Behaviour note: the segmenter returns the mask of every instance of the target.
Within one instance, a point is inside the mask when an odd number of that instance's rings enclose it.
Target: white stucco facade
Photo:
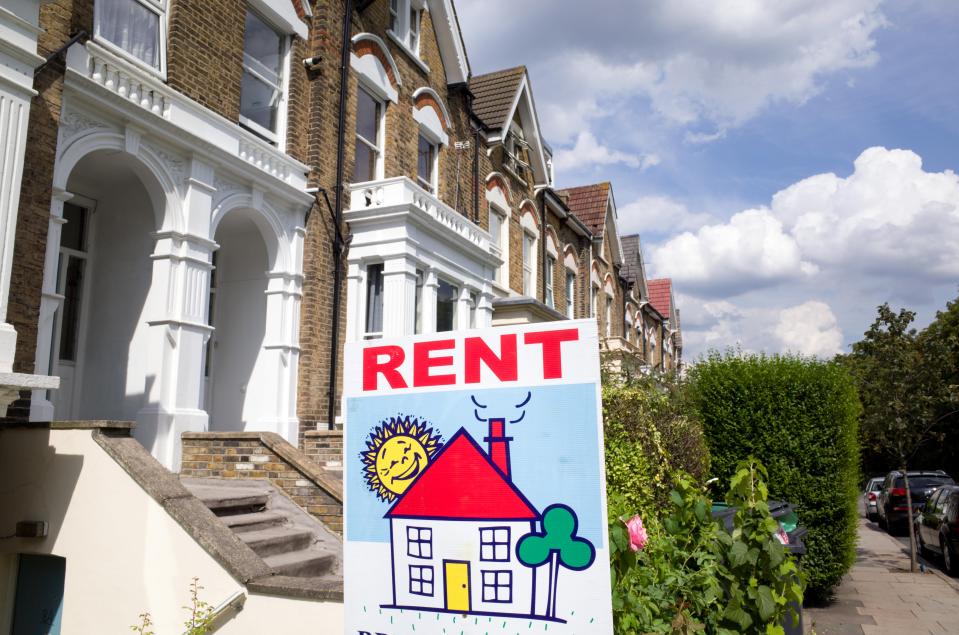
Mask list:
[[[304,219],[314,197],[305,192],[307,167],[249,132],[189,100],[133,64],[93,42],[69,50],[60,124],[35,364],[37,373],[63,376],[61,393],[34,392],[30,419],[120,419],[137,421],[137,437],[165,466],[176,469],[180,458],[179,438],[184,431],[272,431],[296,444],[298,429],[295,407],[299,307],[302,287]],[[68,218],[83,218],[84,236],[78,240]],[[64,256],[85,261],[63,274]],[[75,242],[68,250],[65,234]]]
[[[369,337],[410,335],[416,333],[431,333],[444,329],[437,321],[437,303],[441,293],[455,291],[451,330],[489,327],[492,321],[493,273],[502,261],[491,253],[489,234],[406,177],[396,177],[379,181],[352,184],[349,210],[343,215],[350,227],[352,238],[349,251],[347,293],[347,341],[354,341]],[[375,331],[368,329],[371,266],[382,265],[382,329]]]

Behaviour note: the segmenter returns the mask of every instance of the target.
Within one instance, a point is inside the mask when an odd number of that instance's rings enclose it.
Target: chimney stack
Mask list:
[[[510,465],[509,443],[513,438],[505,435],[506,420],[503,418],[492,418],[488,420],[489,426],[489,436],[483,439],[488,443],[488,454],[493,463],[504,475],[509,480],[511,480]]]

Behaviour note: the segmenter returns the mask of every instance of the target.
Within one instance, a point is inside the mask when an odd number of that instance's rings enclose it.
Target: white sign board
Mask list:
[[[595,319],[444,333],[393,340],[371,340],[347,345],[345,370],[344,533],[346,633],[352,635],[393,635],[415,633],[486,634],[539,632],[583,635],[612,633],[597,327]]]

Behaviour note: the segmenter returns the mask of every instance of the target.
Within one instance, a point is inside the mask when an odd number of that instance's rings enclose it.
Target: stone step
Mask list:
[[[335,555],[314,551],[302,550],[265,557],[264,561],[279,575],[286,575],[296,577],[316,577],[324,575],[331,570],[336,560]]]
[[[272,527],[255,531],[238,533],[237,536],[263,558],[302,550],[310,546],[314,539],[311,531],[304,529],[277,527]]]
[[[268,492],[262,489],[197,485],[191,485],[187,488],[210,509],[219,516],[243,514],[263,511],[267,504],[269,496]]]
[[[284,514],[268,511],[259,512],[223,516],[222,520],[233,532],[237,534],[256,531],[281,525],[288,520]]]

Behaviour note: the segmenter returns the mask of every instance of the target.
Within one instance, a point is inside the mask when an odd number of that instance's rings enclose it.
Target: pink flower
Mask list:
[[[648,541],[648,536],[647,531],[638,515],[634,515],[630,520],[625,523],[629,532],[630,544],[630,548],[635,552],[642,550],[646,545]]]

